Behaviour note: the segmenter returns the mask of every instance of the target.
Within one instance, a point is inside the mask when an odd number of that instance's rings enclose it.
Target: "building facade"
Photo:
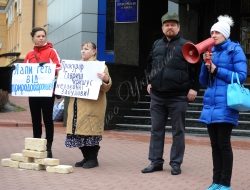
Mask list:
[[[11,86],[12,64],[18,62],[23,62],[25,56],[33,47],[33,43],[30,34],[31,31],[34,26],[43,26],[47,21],[47,0],[2,0],[0,3],[0,89],[6,91],[10,92]]]
[[[33,27],[38,26],[43,26],[47,21],[47,0],[31,0],[27,1],[23,0],[2,0],[0,6],[0,44],[2,44],[0,51],[0,67],[4,67],[9,65],[15,62],[22,62],[24,58],[28,51],[30,51],[33,47],[33,43],[31,39],[30,33]]]
[[[147,78],[145,73],[147,56],[154,41],[162,36],[161,25],[161,16],[167,12],[176,12],[180,15],[181,32],[181,36],[192,41],[196,44],[210,37],[210,28],[217,21],[217,17],[222,14],[227,14],[233,17],[235,23],[232,29],[230,38],[241,43],[247,57],[249,66],[250,60],[250,0],[212,0],[208,1],[204,0],[170,0],[166,1],[158,0],[75,0],[5,0],[0,3],[1,10],[0,11],[0,45],[2,42],[2,47],[0,51],[0,55],[17,52],[21,54],[15,57],[6,57],[2,56],[0,59],[0,66],[5,66],[23,59],[25,55],[33,46],[29,33],[34,26],[44,27],[47,31],[49,41],[53,43],[59,54],[62,59],[77,60],[81,59],[80,49],[81,45],[84,41],[91,41],[97,44],[98,50],[98,60],[105,61],[108,66],[113,82],[112,90],[108,94],[108,105],[106,121],[106,129],[112,128],[124,114],[128,112],[131,105],[139,103],[142,94],[146,94]]]

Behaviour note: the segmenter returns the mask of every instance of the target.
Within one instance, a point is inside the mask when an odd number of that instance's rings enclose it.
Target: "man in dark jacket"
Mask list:
[[[188,101],[194,101],[200,88],[199,77],[201,62],[195,64],[191,64],[186,61],[182,54],[182,46],[188,41],[180,37],[179,30],[180,30],[179,19],[178,15],[167,13],[161,17],[162,25],[162,30],[164,34],[163,38],[156,41],[154,43],[148,58],[148,66],[149,82],[147,90],[151,97],[151,103],[150,108],[152,128],[151,129],[151,135],[149,151],[149,159],[151,163],[149,166],[142,170],[142,173],[149,173],[163,170],[163,165],[164,161],[163,156],[165,133],[165,126],[169,115],[171,120],[173,141],[170,154],[171,175],[177,175],[181,173],[180,165],[182,164],[185,150],[185,117],[188,106]]]

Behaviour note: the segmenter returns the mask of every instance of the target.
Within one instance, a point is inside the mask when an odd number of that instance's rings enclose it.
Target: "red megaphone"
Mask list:
[[[210,53],[212,48],[215,44],[215,42],[213,38],[209,38],[205,40],[196,45],[190,42],[188,42],[183,45],[182,52],[183,55],[187,62],[194,64],[198,62],[200,58],[200,54],[206,51],[210,51]]]

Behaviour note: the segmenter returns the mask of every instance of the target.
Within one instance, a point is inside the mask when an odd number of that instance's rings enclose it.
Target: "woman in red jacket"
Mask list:
[[[47,146],[47,157],[52,159],[52,153],[51,149],[53,140],[54,132],[54,127],[52,118],[55,95],[50,96],[52,97],[29,97],[29,104],[31,115],[33,127],[33,138],[41,138],[42,134],[42,128],[41,115],[43,116],[43,120],[45,125],[46,132]],[[23,63],[39,63],[56,64],[56,68],[60,68],[60,59],[56,50],[54,49],[52,44],[46,41],[46,31],[42,28],[37,27],[33,29],[31,33],[32,39],[34,43],[34,48],[26,56]],[[57,75],[57,69],[55,75]]]

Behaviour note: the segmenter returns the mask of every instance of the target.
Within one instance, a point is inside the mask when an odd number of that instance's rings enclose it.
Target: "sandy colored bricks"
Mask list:
[[[46,169],[47,172],[51,172],[58,173],[67,174],[71,172],[73,172],[73,167],[69,165],[59,165],[57,166],[47,166]]]
[[[23,156],[29,157],[40,158],[46,158],[47,156],[47,151],[43,152],[34,151],[30,150],[23,150],[22,152]]]
[[[25,149],[28,150],[33,150],[42,152],[46,151],[46,147],[47,141],[46,139],[32,138],[25,138]]]
[[[28,163],[20,162],[19,164],[19,168],[31,170],[45,170],[45,166],[40,164],[32,163]]]
[[[15,161],[24,162],[28,162],[26,163],[30,162],[34,162],[34,158],[30,157],[23,156],[23,154],[21,153],[15,153],[11,154],[11,160]]]
[[[10,159],[12,158],[6,158],[2,159],[1,165],[4,166],[8,167],[17,168],[19,167],[19,162],[18,161],[14,161]]]
[[[34,161],[35,163],[44,165],[49,166],[55,166],[59,165],[60,160],[59,159],[49,158],[45,158],[43,159],[35,159]]]

